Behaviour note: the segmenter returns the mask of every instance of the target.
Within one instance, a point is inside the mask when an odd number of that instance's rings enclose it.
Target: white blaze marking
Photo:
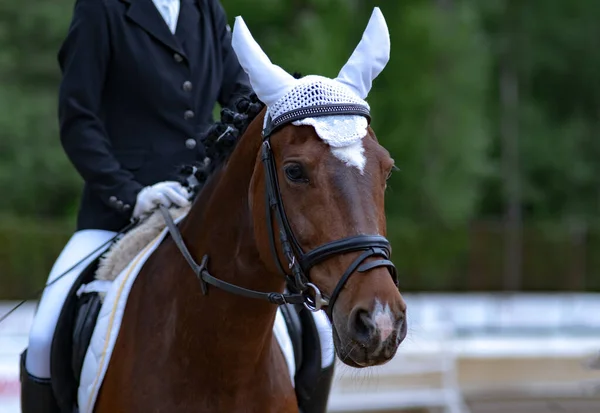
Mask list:
[[[380,301],[376,300],[375,308],[373,312],[372,319],[380,333],[382,344],[390,336],[394,329],[393,315],[391,310],[388,304],[384,308]]]
[[[364,169],[366,162],[366,158],[364,155],[364,150],[362,140],[346,147],[338,148],[331,147],[332,154],[337,158],[349,166],[356,167],[362,175],[364,173]]]
[[[292,122],[295,126],[308,125],[312,126],[317,134],[324,142],[328,144],[334,156],[348,166],[355,167],[363,174],[366,162],[366,158],[364,154],[363,139],[367,134],[368,122],[364,117],[355,115],[333,115],[314,118],[306,118]]]

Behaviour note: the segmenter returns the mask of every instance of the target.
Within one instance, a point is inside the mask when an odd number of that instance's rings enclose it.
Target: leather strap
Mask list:
[[[267,133],[263,141],[261,157],[265,171],[265,187],[268,231],[271,251],[279,270],[288,281],[288,286],[291,291],[306,292],[309,286],[317,295],[316,300],[326,306],[329,314],[339,294],[352,273],[356,271],[364,260],[372,256],[380,256],[382,259],[365,264],[360,267],[359,272],[365,272],[377,267],[387,267],[395,284],[398,285],[397,272],[393,264],[389,259],[391,254],[391,248],[389,242],[385,237],[378,235],[358,235],[326,243],[305,254],[294,234],[286,215],[278,183],[275,161],[270,144],[270,134],[273,130],[264,129]],[[364,251],[344,274],[336,286],[332,295],[333,299],[328,299],[324,296],[320,296],[320,291],[310,281],[310,271],[312,267],[336,255],[357,251]],[[280,261],[275,244],[275,235],[272,220],[273,213],[278,222],[280,243],[293,276],[289,275]],[[306,294],[308,309],[314,310],[321,308],[321,304],[313,306]],[[306,113],[291,115],[295,116],[306,117]],[[336,107],[330,109],[333,113]]]
[[[268,141],[264,141],[262,148],[262,156],[263,166],[265,169],[265,190],[266,218],[268,230],[270,247],[273,257],[281,274],[289,280],[292,281],[283,267],[280,261],[275,244],[272,212],[275,212],[276,217],[278,220],[280,235],[280,240],[283,246],[288,243],[284,227],[281,218],[277,212],[278,199],[271,183],[276,177],[276,171],[273,171],[274,167],[272,159],[272,153],[269,146]],[[289,255],[286,255],[289,259]]]
[[[343,104],[319,105],[289,111],[274,119],[267,118],[267,124],[263,131],[263,141],[261,157],[265,171],[265,203],[270,249],[279,271],[287,280],[289,290],[298,293],[290,294],[260,292],[243,288],[220,280],[212,276],[207,270],[208,256],[204,256],[200,265],[194,261],[168,211],[163,205],[159,207],[175,243],[202,284],[203,293],[207,295],[207,283],[231,293],[253,298],[261,299],[280,305],[285,303],[302,304],[311,311],[317,311],[325,306],[330,316],[336,300],[351,275],[356,271],[365,272],[378,267],[387,267],[395,284],[398,285],[397,272],[390,258],[391,249],[388,239],[378,235],[360,235],[330,242],[307,253],[303,251],[292,230],[286,214],[278,183],[276,164],[270,144],[270,136],[279,128],[296,120],[310,117],[352,114],[364,116],[370,121],[370,112],[362,105]],[[363,251],[347,269],[334,289],[330,299],[322,295],[319,289],[310,282],[309,273],[312,267],[336,255],[358,251]],[[277,221],[279,239],[282,250],[292,274],[287,272],[279,259],[275,242],[273,215]],[[363,264],[365,260],[375,255],[382,258]]]
[[[359,235],[333,241],[318,247],[303,256],[300,261],[303,268],[311,268],[335,255],[373,248],[379,248],[385,251],[386,255],[389,256],[389,242],[384,237],[376,235]]]
[[[359,272],[366,272],[377,267],[388,267],[397,286],[397,278],[395,269],[393,263],[387,259],[387,255],[385,251],[379,248],[370,248],[357,257],[347,269],[338,282],[328,301],[327,312],[331,318],[334,305],[340,293],[352,274],[358,269]],[[373,256],[384,256],[386,259],[378,260],[361,265],[364,261]]]
[[[284,113],[274,119],[268,118],[265,129],[263,131],[263,138],[267,138],[280,128],[292,122],[309,117],[331,116],[338,115],[346,115],[350,114],[364,116],[369,122],[371,121],[370,112],[366,107],[358,104],[328,104],[326,105],[316,105],[295,109]]]
[[[302,271],[300,264],[296,259],[296,256],[302,256],[303,252],[289,224],[283,205],[283,201],[279,189],[276,166],[272,151],[270,145],[269,138],[263,142],[262,151],[262,159],[265,171],[265,190],[270,206],[267,217],[268,226],[272,252],[280,270],[290,282],[290,288],[297,291],[304,291],[307,287],[308,279]],[[274,247],[274,234],[272,226],[272,219],[271,212],[274,212],[279,228],[279,238],[284,254],[288,261],[288,268],[292,271],[292,276],[288,275],[279,261],[276,249]]]
[[[218,279],[212,276],[207,270],[208,256],[204,255],[202,262],[199,266],[191,255],[178,229],[166,207],[161,204],[159,207],[171,235],[175,243],[190,266],[200,281],[202,286],[203,294],[208,294],[207,283],[228,292],[250,298],[265,300],[271,303],[279,305],[286,304],[304,304],[305,298],[303,294],[286,294],[275,292],[266,293],[247,289]]]

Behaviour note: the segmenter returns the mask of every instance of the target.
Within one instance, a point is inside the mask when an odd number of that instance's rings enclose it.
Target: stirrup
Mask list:
[[[27,349],[21,355],[20,371],[21,391],[21,413],[62,413],[54,396],[50,379],[44,379],[35,377],[29,374],[26,370],[26,359]]]

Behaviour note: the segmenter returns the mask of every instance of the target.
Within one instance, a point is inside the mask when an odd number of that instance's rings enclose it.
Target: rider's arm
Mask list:
[[[235,102],[237,97],[241,95],[247,95],[252,92],[252,89],[247,75],[241,66],[231,45],[232,41],[231,30],[227,23],[227,19],[225,11],[219,1],[213,1],[211,7],[215,8],[213,16],[215,16],[218,38],[217,40],[222,47],[223,59],[223,74],[221,87],[218,99],[219,104],[223,107],[228,107]]]
[[[104,203],[118,210],[120,205],[129,204],[132,208],[122,212],[129,216],[135,204],[137,193],[142,189],[142,185],[134,180],[134,176],[122,167],[112,153],[112,148],[105,128],[98,115],[100,109],[102,92],[110,55],[107,11],[105,7],[105,0],[77,0],[70,28],[58,54],[58,59],[63,75],[59,91],[59,100],[58,104],[61,141],[67,155],[85,181]],[[116,204],[115,199],[123,202]]]

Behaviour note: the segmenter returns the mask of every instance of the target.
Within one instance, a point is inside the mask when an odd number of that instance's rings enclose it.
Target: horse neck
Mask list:
[[[226,165],[209,181],[192,208],[181,229],[182,235],[198,263],[204,255],[208,255],[208,270],[215,278],[249,289],[268,292],[284,290],[283,278],[269,272],[260,258],[254,237],[252,217],[249,204],[249,188],[261,143],[260,130],[261,120],[258,116],[240,140]],[[248,360],[255,361],[258,354],[267,348],[272,338],[272,328],[275,316],[276,306],[265,301],[247,298],[217,289],[209,285],[207,295],[200,298],[194,305],[200,307],[191,311],[197,319],[185,320],[207,328],[203,333],[218,343],[222,351],[230,350],[241,356],[240,351],[247,354]],[[194,278],[196,293],[201,289],[198,280]],[[181,294],[189,294],[185,286]]]

